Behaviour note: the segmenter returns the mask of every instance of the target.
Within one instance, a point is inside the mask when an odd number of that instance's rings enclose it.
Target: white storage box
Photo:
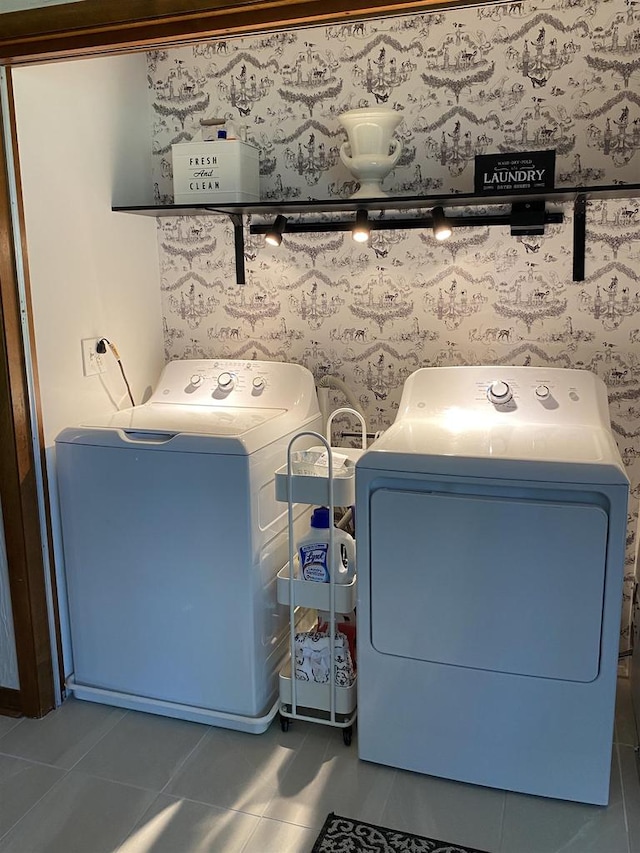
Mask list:
[[[174,204],[256,202],[260,200],[259,153],[257,148],[241,140],[224,140],[207,142],[172,144]]]

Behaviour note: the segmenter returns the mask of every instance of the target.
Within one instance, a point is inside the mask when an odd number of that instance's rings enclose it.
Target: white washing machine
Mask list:
[[[406,381],[396,421],[356,463],[358,567],[358,740],[361,759],[475,784],[595,804],[608,802],[629,484],[610,427],[605,385],[588,371],[505,366],[419,369]]]
[[[274,471],[286,462],[287,443],[297,431],[322,429],[313,375],[300,365],[254,361],[188,360],[168,363],[149,402],[77,428],[64,429],[55,442],[74,669],[68,685],[77,697],[257,733],[266,730],[277,709],[277,672],[288,647],[288,609],[276,603],[276,573],[288,559],[286,504],[275,502]]]

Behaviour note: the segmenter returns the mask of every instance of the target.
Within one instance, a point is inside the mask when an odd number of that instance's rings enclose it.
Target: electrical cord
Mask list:
[[[103,337],[97,342],[96,349],[98,353],[102,354],[106,353],[106,347],[108,346],[117,362],[121,372],[128,394],[132,406],[135,406],[135,402],[120,357],[119,353],[115,345],[105,337]]]

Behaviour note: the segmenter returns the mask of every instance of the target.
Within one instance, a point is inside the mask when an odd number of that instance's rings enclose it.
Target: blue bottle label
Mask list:
[[[304,580],[328,583],[330,579],[328,565],[328,543],[310,543],[312,544],[301,545],[299,549],[301,572],[302,577]]]

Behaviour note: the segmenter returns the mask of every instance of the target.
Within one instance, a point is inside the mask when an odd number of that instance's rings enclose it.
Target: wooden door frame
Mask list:
[[[496,5],[496,0],[365,0],[241,0],[237,3],[224,0],[85,0],[26,11],[1,14],[0,64],[17,65],[39,61],[162,47],[203,39],[227,37],[295,27],[342,22],[370,17],[435,11],[439,9],[487,4]]]
[[[0,114],[0,491],[18,668],[19,690],[11,691],[4,688],[0,694],[0,708],[4,712],[40,718],[55,706],[55,686],[48,613],[47,584],[43,554],[43,542],[38,495],[38,475],[34,449],[27,360],[23,342],[22,311],[15,248],[15,235],[11,210],[10,178],[7,167],[4,118]],[[24,240],[21,253],[25,260],[25,276],[27,273]],[[23,220],[21,203],[19,201],[19,218]],[[15,146],[12,155],[15,162],[18,154]],[[45,445],[40,434],[40,448]],[[31,328],[31,317],[26,317]],[[13,124],[13,114],[8,121]]]
[[[49,509],[46,505],[46,529],[42,530],[39,508],[36,458],[32,438],[34,426],[38,429],[42,470],[46,473],[41,422],[33,425],[29,402],[28,363],[32,364],[36,387],[31,390],[38,397],[35,346],[25,353],[6,153],[3,137],[0,141],[0,494],[4,515],[5,533],[20,682],[20,691],[0,690],[0,710],[39,718],[55,706],[54,665],[64,677],[57,650],[51,648],[47,608],[47,579],[42,547],[49,545],[50,564],[53,568]],[[0,13],[0,65],[10,67],[82,57],[90,57],[173,46],[205,39],[229,37],[295,27],[344,22],[375,16],[430,12],[446,8],[497,3],[492,0],[400,0],[188,0],[84,0],[20,12]],[[14,163],[18,163],[14,115],[10,116]],[[23,235],[21,251],[24,270],[28,278],[26,246]],[[23,221],[21,193],[18,186],[19,218]],[[27,321],[32,324],[31,309],[26,305]],[[55,591],[54,570],[49,581]]]

